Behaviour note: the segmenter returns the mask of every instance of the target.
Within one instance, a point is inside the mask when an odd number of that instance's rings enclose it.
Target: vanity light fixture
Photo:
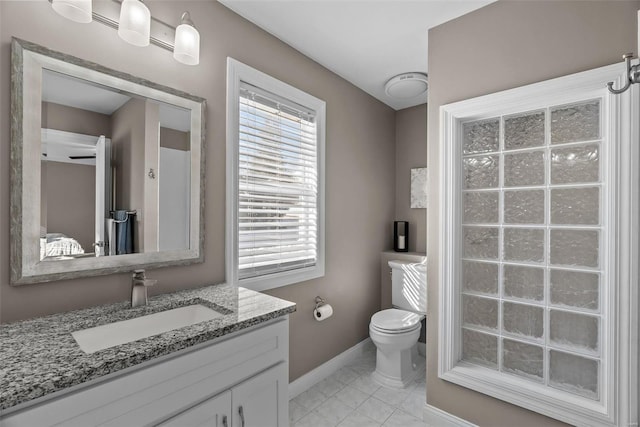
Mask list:
[[[142,47],[150,45],[150,35],[151,15],[149,10],[145,4],[140,0],[123,0],[121,7],[118,31],[120,38],[133,45]]]
[[[200,36],[192,21],[191,21],[189,12],[184,12],[181,17],[181,24],[176,28],[173,57],[180,62],[189,65],[195,65],[199,64],[200,41]]]
[[[92,0],[52,0],[52,7],[57,13],[66,18],[79,23],[88,23],[92,21]]]
[[[200,35],[191,20],[189,12],[182,12],[180,23],[177,28],[152,16],[147,6],[140,0],[102,0],[94,2],[90,0],[48,0],[56,12],[65,17],[76,22],[88,23],[94,21],[117,30],[119,37],[129,43],[136,46],[146,46],[152,44],[172,52],[174,57],[178,62],[189,65],[199,65],[200,41]]]

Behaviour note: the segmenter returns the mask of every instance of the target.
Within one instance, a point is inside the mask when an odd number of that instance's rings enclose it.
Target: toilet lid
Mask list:
[[[414,328],[422,320],[422,316],[408,311],[396,309],[387,309],[374,314],[371,319],[371,324],[375,327],[379,329],[393,331],[401,331]]]

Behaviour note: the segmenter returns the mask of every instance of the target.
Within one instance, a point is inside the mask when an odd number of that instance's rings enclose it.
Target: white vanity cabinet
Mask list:
[[[286,316],[172,354],[76,387],[66,393],[55,393],[51,398],[33,402],[31,406],[11,412],[0,418],[0,427],[39,426],[150,426],[155,425],[179,427],[203,425],[221,427],[288,427],[288,316]]]
[[[276,426],[282,417],[286,418],[288,423],[288,400],[287,403],[287,410],[285,414],[278,413],[278,390],[281,385],[279,379],[285,374],[288,378],[288,372],[283,372],[287,367],[281,364],[243,383],[232,389],[233,418],[233,427]],[[285,387],[286,399],[288,399],[288,383]]]
[[[196,427],[200,426],[217,427],[274,427],[283,425],[281,417],[288,417],[288,413],[280,414],[278,402],[280,396],[279,389],[284,385],[282,378],[287,376],[287,365],[282,363],[237,385],[230,390],[215,396],[179,414],[159,425],[163,427]]]

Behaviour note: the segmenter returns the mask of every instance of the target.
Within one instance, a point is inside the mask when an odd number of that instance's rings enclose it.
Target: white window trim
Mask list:
[[[236,60],[228,56],[227,61],[227,95],[226,170],[226,243],[225,247],[226,263],[226,279],[227,283],[259,291],[280,287],[324,276],[325,264],[325,141],[326,103],[319,99]],[[239,125],[239,89],[242,81],[287,99],[316,112],[318,154],[317,152],[318,170],[318,243],[317,250],[318,258],[315,266],[278,273],[239,280],[237,265],[237,237],[238,151]]]
[[[604,84],[612,80],[620,88],[626,77],[621,63],[601,68],[447,105],[440,107],[440,226],[439,301],[438,372],[440,378],[551,417],[576,425],[630,426],[638,423],[638,234],[640,142],[639,117],[640,89],[635,85],[622,95],[611,95]],[[611,346],[602,348],[603,360],[600,377],[604,384],[601,400],[596,402],[488,369],[459,361],[461,316],[458,310],[460,293],[457,287],[459,272],[452,267],[459,256],[454,242],[461,242],[460,225],[454,212],[460,207],[459,186],[462,175],[459,149],[456,145],[462,130],[460,122],[534,110],[550,105],[571,103],[574,100],[599,98],[610,106],[610,116],[601,118],[610,146],[602,161],[610,162],[605,183],[609,186],[608,200],[602,211],[608,222],[607,228],[616,227],[617,232],[609,232],[602,256],[609,275],[618,285],[610,285],[609,295],[603,295],[603,312],[608,315],[607,332]]]

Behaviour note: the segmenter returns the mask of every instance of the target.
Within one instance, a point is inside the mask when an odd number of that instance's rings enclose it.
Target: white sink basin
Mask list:
[[[111,347],[131,342],[176,329],[206,321],[219,317],[223,315],[205,306],[197,304],[178,308],[105,325],[73,332],[72,335],[83,351],[88,354]]]

